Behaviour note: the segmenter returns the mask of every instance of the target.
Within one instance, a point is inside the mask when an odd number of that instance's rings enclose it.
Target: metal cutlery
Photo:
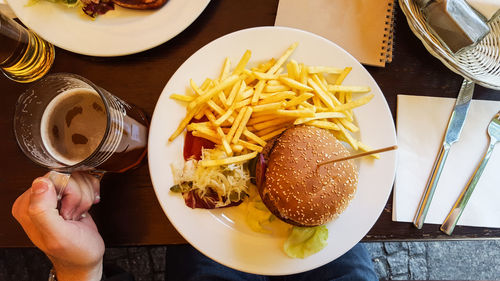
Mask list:
[[[435,162],[430,176],[413,221],[413,224],[419,229],[421,229],[424,223],[427,214],[436,188],[447,157],[452,144],[458,141],[469,109],[470,102],[472,98],[474,90],[474,83],[465,79],[464,79],[448,124],[447,130],[441,147]]]
[[[500,140],[500,110],[492,119],[488,126],[487,131],[490,140],[489,143],[488,148],[483,158],[470,179],[467,184],[462,191],[459,197],[450,211],[440,229],[447,234],[451,235],[471,196],[486,166],[493,151],[494,147]]]

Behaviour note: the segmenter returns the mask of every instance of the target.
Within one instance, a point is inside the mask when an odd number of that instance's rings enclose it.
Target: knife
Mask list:
[[[458,141],[467,115],[474,90],[474,83],[465,79],[464,79],[448,124],[441,148],[435,161],[433,168],[420,202],[416,213],[413,222],[416,228],[421,229],[424,223],[427,214],[436,188],[447,157],[452,144]]]

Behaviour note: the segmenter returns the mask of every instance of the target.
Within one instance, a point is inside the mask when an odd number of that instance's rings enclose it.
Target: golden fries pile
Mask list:
[[[170,98],[187,103],[187,113],[175,132],[170,136],[169,141],[173,140],[183,132],[186,127],[195,136],[204,138],[222,146],[228,158],[223,161],[201,161],[203,166],[213,166],[246,161],[256,156],[263,148],[268,140],[278,135],[290,126],[301,124],[311,125],[332,131],[338,139],[345,141],[355,150],[367,151],[371,148],[355,139],[350,133],[360,130],[353,122],[352,109],[367,103],[373,98],[373,94],[367,94],[353,100],[353,93],[369,93],[371,88],[364,86],[346,86],[341,84],[351,70],[350,66],[343,69],[323,66],[309,66],[292,60],[286,62],[299,44],[293,43],[278,60],[272,59],[253,68],[246,68],[252,54],[248,49],[232,71],[229,58],[225,59],[221,73],[217,79],[207,78],[199,87],[191,78],[190,83],[193,93],[188,95],[172,94]],[[193,118],[199,120],[204,117],[209,121],[196,123],[191,122]]]

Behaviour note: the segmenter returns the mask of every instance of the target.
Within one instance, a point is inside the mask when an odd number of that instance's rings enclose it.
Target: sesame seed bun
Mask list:
[[[317,163],[349,155],[348,151],[329,131],[311,126],[296,126],[286,130],[267,147],[264,157],[267,161],[267,167],[264,173],[259,171],[256,176],[265,177],[257,179],[259,193],[264,203],[272,213],[285,222],[299,226],[314,226],[321,225],[337,217],[347,206],[355,194],[358,178],[357,168],[353,160],[342,161],[324,165],[318,167]]]

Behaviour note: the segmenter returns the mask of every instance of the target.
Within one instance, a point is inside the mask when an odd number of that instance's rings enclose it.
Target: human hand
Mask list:
[[[67,185],[63,192],[61,200],[60,213],[63,218],[67,220],[77,220],[90,209],[93,204],[97,204],[100,200],[99,192],[100,190],[100,181],[95,177],[87,173],[76,172],[71,174]],[[48,173],[43,177],[47,177]]]
[[[93,203],[98,202],[99,181],[90,175],[77,173],[72,175],[62,197],[61,204],[61,213],[57,208],[58,203],[56,190],[52,182],[44,177],[35,179],[30,189],[23,193],[15,202],[12,209],[13,216],[17,219],[32,242],[46,254],[53,264],[59,281],[78,280],[82,281],[89,280],[100,280],[102,275],[102,260],[104,252],[104,243],[93,220],[87,212]]]

